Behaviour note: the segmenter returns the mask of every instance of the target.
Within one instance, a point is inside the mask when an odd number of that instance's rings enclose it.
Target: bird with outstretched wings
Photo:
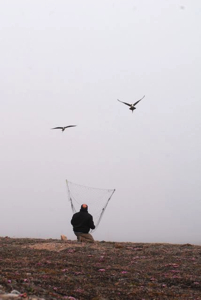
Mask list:
[[[63,132],[66,128],[75,127],[78,125],[67,125],[69,126],[61,127],[55,127],[50,129],[61,129],[62,131]]]
[[[145,96],[144,94],[144,96],[133,104],[132,104],[125,102],[122,101],[118,99],[117,100],[122,103],[128,106],[129,106],[129,108],[133,113],[133,109],[134,111],[136,109],[135,105],[141,101]]]

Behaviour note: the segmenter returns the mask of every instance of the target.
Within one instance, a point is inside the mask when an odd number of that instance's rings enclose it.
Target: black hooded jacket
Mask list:
[[[91,230],[89,229],[95,229],[95,225],[94,224],[92,215],[90,215],[86,209],[81,208],[80,211],[80,212],[74,214],[72,218],[71,223],[73,226],[73,231],[76,232],[87,233]]]

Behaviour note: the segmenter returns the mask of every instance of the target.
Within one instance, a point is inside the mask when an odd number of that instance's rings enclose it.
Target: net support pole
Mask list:
[[[75,213],[76,213],[76,210],[73,204],[72,200],[70,196],[70,190],[68,184],[68,180],[66,180],[67,187],[67,191],[69,196],[69,200],[71,205],[72,212]]]
[[[115,191],[115,189],[114,189],[106,204],[102,210],[102,211],[98,220],[96,224],[96,228],[94,230],[90,230],[92,231],[90,232],[95,231],[99,224],[102,218],[107,206]]]

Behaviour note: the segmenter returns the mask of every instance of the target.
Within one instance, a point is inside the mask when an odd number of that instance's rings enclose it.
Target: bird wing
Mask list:
[[[64,128],[75,127],[78,125],[67,125],[69,126],[65,126]]]
[[[121,101],[118,99],[117,98],[118,101],[126,105],[131,106],[131,104]]]
[[[51,128],[54,129],[63,129],[63,127],[54,127],[56,128]]]
[[[143,97],[133,104],[133,106],[134,106],[142,100],[145,96],[145,94]]]

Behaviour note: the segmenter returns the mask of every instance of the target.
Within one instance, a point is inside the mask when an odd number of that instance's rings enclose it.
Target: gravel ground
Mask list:
[[[0,238],[0,299],[59,299],[80,300],[84,299],[89,300],[112,300],[119,299],[124,300],[163,299],[201,299],[201,246],[197,246],[188,244],[183,245],[165,244],[127,243],[103,242],[97,242],[93,244],[78,243],[75,241],[65,241],[50,239],[16,239],[5,237],[7,238]]]

